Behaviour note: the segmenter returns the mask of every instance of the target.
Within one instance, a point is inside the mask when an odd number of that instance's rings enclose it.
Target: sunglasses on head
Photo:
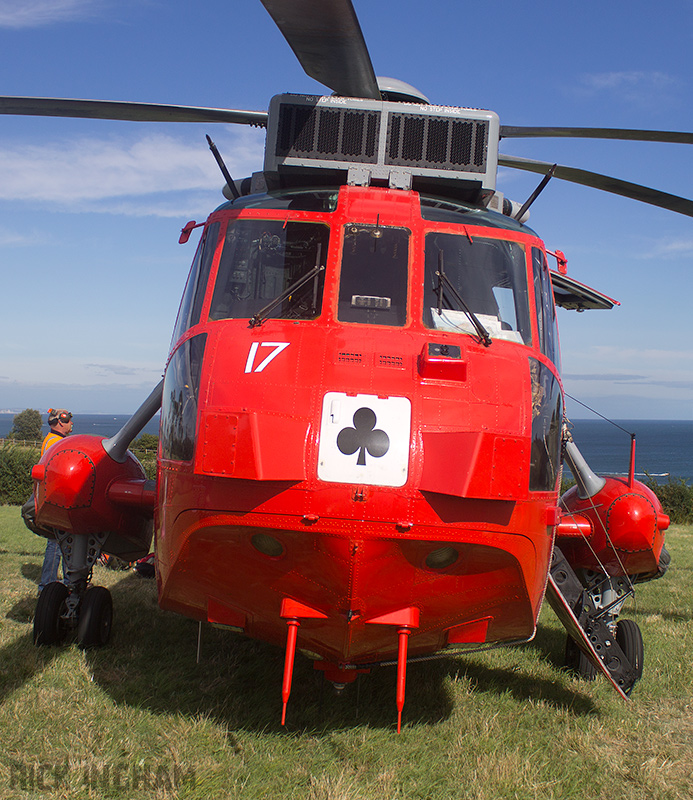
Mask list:
[[[72,412],[62,412],[54,417],[61,423],[68,423],[72,418]],[[52,409],[49,413],[53,414]]]

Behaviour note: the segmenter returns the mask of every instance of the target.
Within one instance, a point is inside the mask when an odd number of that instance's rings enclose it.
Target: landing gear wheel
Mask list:
[[[82,600],[77,629],[77,644],[82,649],[86,649],[103,646],[109,641],[113,614],[111,593],[105,587],[93,586],[86,591]]]
[[[578,647],[572,638],[568,635],[566,643],[565,656],[565,666],[585,680],[591,681],[595,680],[598,670],[582,652]]]
[[[33,641],[36,646],[47,646],[59,644],[64,640],[67,630],[62,617],[65,610],[65,602],[69,593],[67,586],[60,582],[52,582],[43,589],[38,599],[34,618]]]
[[[642,635],[639,626],[635,621],[628,619],[623,619],[618,622],[616,629],[616,640],[626,657],[630,661],[635,673],[635,684],[642,676],[644,661],[644,645]],[[633,687],[625,692],[629,695]]]

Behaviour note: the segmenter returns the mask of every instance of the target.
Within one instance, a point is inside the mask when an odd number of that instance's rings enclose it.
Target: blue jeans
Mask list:
[[[38,589],[39,593],[44,589],[47,584],[58,580],[58,572],[62,554],[57,540],[50,538],[47,542],[42,570]],[[64,562],[63,564],[63,577],[64,575]]]

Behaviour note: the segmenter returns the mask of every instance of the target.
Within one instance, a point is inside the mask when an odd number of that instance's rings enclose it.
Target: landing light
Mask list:
[[[425,565],[431,569],[443,569],[450,566],[455,563],[459,556],[458,550],[450,546],[445,546],[430,552],[425,560]]]
[[[263,533],[259,533],[252,536],[251,541],[252,545],[261,553],[270,557],[276,558],[280,556],[284,553],[284,547],[281,542],[272,536]]]

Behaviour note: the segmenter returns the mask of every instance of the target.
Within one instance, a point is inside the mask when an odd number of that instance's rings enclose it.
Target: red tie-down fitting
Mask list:
[[[407,607],[393,612],[366,620],[368,624],[392,625],[397,627],[398,641],[397,675],[396,694],[396,705],[398,714],[397,725],[397,732],[400,733],[402,713],[405,699],[406,678],[408,638],[413,628],[419,628],[419,609],[415,607]]]
[[[281,724],[285,725],[287,705],[291,690],[292,679],[297,637],[301,619],[326,619],[327,615],[313,608],[291,598],[284,598],[281,605],[280,616],[287,620],[288,629],[282,687],[282,713]]]

